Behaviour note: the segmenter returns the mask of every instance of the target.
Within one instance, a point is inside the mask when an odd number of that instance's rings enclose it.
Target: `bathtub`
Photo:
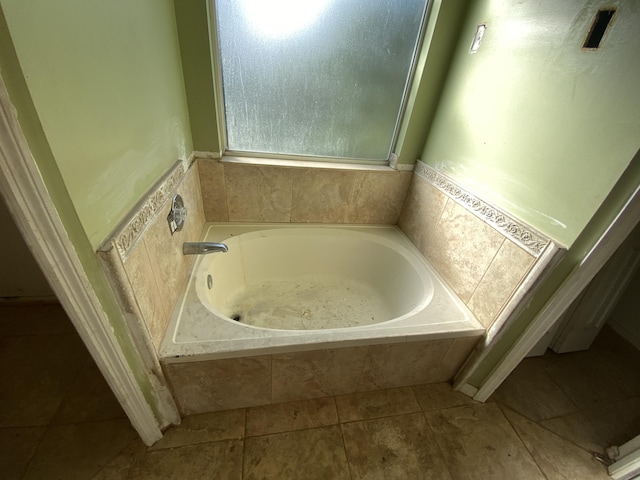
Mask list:
[[[164,364],[375,344],[461,337],[479,337],[485,329],[445,283],[397,226],[375,226],[213,223],[206,225],[202,241],[226,242],[229,251],[198,256],[180,302],[175,307],[159,352]]]

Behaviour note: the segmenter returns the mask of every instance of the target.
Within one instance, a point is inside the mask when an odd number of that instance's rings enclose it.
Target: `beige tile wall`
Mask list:
[[[129,294],[129,298],[122,299],[122,304],[133,303],[138,306],[129,308],[131,314],[141,318],[136,318],[137,324],[146,329],[154,348],[158,349],[166,329],[172,309],[178,299],[178,295],[194,260],[194,256],[183,256],[182,251],[182,244],[187,241],[196,241],[200,238],[204,223],[198,168],[193,163],[173,192],[167,194],[163,201],[138,238],[126,252],[119,252],[114,246],[107,255],[102,256],[109,265],[108,270],[111,275],[118,277],[111,280],[120,287],[116,290],[123,296]],[[171,235],[166,218],[170,210],[170,202],[174,193],[182,195],[188,213],[183,229]],[[112,263],[122,263],[122,270]],[[155,198],[156,192],[151,192],[150,199]]]
[[[317,168],[265,166],[224,163],[208,159],[197,159],[202,189],[203,203],[206,221],[327,223],[396,224],[413,174],[407,171],[381,171],[337,170]]]
[[[235,408],[263,405],[394,387],[449,381],[481,338],[477,336],[434,340],[311,351],[162,365],[183,415],[189,415]]]
[[[414,174],[399,221],[399,226],[444,278],[485,327],[490,327],[504,306],[536,261],[536,257],[522,248],[509,238],[482,220],[441,191],[420,175]]]

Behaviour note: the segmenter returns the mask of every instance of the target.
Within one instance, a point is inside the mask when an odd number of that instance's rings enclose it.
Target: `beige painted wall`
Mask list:
[[[181,69],[173,4],[172,0],[138,0],[134,2],[119,0],[104,2],[34,0],[27,2],[16,0],[0,0],[10,33],[32,98],[54,157],[90,242],[96,248],[133,205],[178,158],[184,159],[193,151]]]
[[[638,87],[640,39],[640,1],[583,0],[520,2],[504,0],[480,0],[473,3],[460,39],[442,98],[423,153],[423,161],[449,175],[481,197],[516,216],[568,247],[573,243],[629,163],[640,145],[640,91]],[[581,46],[597,9],[616,5],[619,9],[599,51],[582,51]],[[470,56],[468,52],[476,25],[486,22],[487,28],[479,52]]]

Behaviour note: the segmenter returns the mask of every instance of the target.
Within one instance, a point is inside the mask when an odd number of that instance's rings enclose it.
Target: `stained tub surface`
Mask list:
[[[462,336],[477,336],[485,332],[473,315],[449,289],[404,234],[395,226],[302,225],[291,224],[209,224],[202,241],[225,242],[229,252],[203,255],[196,262],[181,302],[175,308],[159,354],[167,361],[187,361],[196,354],[199,360],[288,351]]]

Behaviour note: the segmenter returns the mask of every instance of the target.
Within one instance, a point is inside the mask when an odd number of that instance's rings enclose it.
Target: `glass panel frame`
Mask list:
[[[352,164],[364,166],[369,165],[376,168],[389,165],[394,158],[399,134],[402,126],[406,122],[405,115],[410,94],[414,86],[418,83],[423,72],[417,72],[416,68],[424,46],[423,43],[432,4],[432,0],[426,0],[422,11],[418,29],[418,34],[413,49],[407,76],[405,80],[401,101],[394,127],[387,158],[381,159],[356,158],[305,154],[285,154],[234,150],[228,149],[227,132],[227,124],[225,112],[223,82],[218,33],[217,29],[216,0],[208,0],[207,5],[209,14],[210,40],[214,78],[218,126],[218,132],[222,158],[229,157],[235,157],[236,161],[246,159],[249,164],[253,158],[261,162],[274,160],[276,164],[281,161],[288,163],[297,161],[339,164]]]

